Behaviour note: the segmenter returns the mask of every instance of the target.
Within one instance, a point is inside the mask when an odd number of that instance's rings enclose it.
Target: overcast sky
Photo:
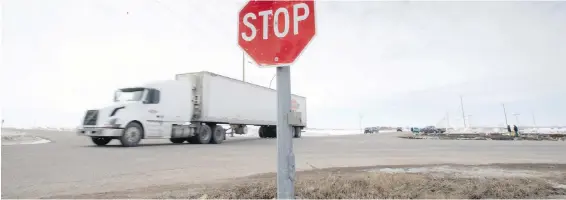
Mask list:
[[[463,96],[465,112],[473,126],[502,125],[504,120],[501,104],[506,103],[510,123],[517,123],[512,113],[518,113],[519,124],[532,125],[534,112],[537,125],[566,125],[566,2],[390,2],[368,1],[316,1],[318,34],[292,68],[292,92],[307,97],[309,127],[358,128],[361,113],[363,126],[378,125],[443,125],[447,112],[452,126],[463,126],[459,95]],[[115,89],[155,80],[173,79],[175,74],[205,70],[235,78],[241,79],[242,52],[237,45],[237,14],[246,1],[216,0],[3,0],[2,5],[2,40],[1,105],[6,127],[52,126],[77,127],[86,109],[95,108],[110,102]],[[246,66],[246,80],[267,87],[276,70],[257,68],[253,63]]]

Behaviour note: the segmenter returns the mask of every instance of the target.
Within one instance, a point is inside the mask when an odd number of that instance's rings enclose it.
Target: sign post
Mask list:
[[[294,199],[295,165],[295,160],[292,141],[293,135],[293,127],[288,124],[288,115],[291,110],[290,66],[281,66],[276,68],[277,84],[277,159],[278,163],[277,176],[277,195],[278,199]]]
[[[295,163],[292,141],[295,129],[288,121],[291,116],[291,96],[290,67],[315,35],[315,17],[314,0],[272,1],[263,1],[250,0],[239,13],[238,24],[238,45],[261,67],[276,67],[277,85],[277,164],[277,199],[294,199]]]

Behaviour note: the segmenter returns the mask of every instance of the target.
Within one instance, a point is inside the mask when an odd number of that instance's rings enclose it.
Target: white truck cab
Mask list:
[[[119,139],[122,145],[128,147],[137,146],[142,139],[169,139],[174,143],[181,143],[185,142],[201,144],[218,144],[225,140],[226,130],[219,124],[229,124],[234,134],[247,134],[247,125],[255,125],[260,126],[259,137],[276,137],[276,92],[272,89],[240,81],[208,72],[198,72],[177,75],[175,80],[168,80],[149,83],[142,86],[118,89],[115,93],[113,102],[109,105],[102,108],[87,110],[81,124],[76,131],[78,135],[91,137],[93,143],[100,146],[108,144],[112,139]],[[306,126],[306,99],[292,94],[293,109],[289,114],[289,123],[297,128],[294,133],[296,137],[300,137],[301,129]]]
[[[170,80],[151,83],[141,87],[124,88],[120,89],[115,92],[114,100],[112,104],[102,108],[94,110],[88,110],[85,115],[81,126],[78,130],[78,134],[92,137],[93,142],[98,145],[104,145],[108,143],[113,139],[119,139],[124,146],[136,146],[141,139],[160,139],[175,138],[171,132],[173,124],[184,125],[188,122],[190,122],[192,110],[191,99],[191,86],[183,81]]]

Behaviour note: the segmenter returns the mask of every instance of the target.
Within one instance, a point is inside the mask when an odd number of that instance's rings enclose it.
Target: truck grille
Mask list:
[[[85,115],[83,123],[83,125],[96,125],[97,120],[98,116],[98,110],[88,110]]]

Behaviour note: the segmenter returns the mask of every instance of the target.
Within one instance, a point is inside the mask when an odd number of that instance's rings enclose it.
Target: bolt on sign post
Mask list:
[[[314,0],[262,1],[251,0],[239,11],[238,24],[238,44],[261,68],[276,67],[277,85],[277,155],[278,159],[277,182],[277,199],[294,199],[295,160],[292,146],[293,128],[289,123],[291,109],[290,67],[299,56],[315,35],[315,15]]]

